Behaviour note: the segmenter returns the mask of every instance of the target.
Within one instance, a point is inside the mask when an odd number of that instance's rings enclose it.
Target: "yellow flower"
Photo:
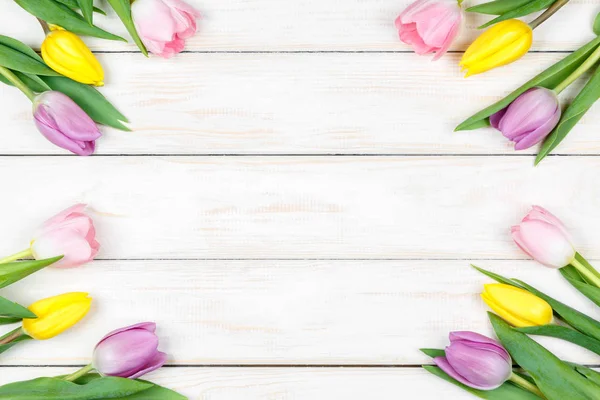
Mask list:
[[[37,340],[44,340],[52,338],[56,336],[70,328],[82,319],[89,312],[92,300],[87,293],[77,292],[72,292],[44,299],[33,303],[28,309],[39,317],[36,319],[23,319],[23,331],[28,335]]]
[[[488,306],[502,318],[515,327],[521,327],[540,326],[550,324],[553,319],[553,311],[551,307],[547,302],[525,290],[505,284],[488,284],[484,286],[484,291],[481,296]]]
[[[86,84],[92,84],[96,86],[103,86],[104,72],[102,66],[87,46],[77,35],[65,30],[57,29],[48,33],[41,47],[41,51],[42,57],[49,67],[57,72],[74,80]]]
[[[466,77],[484,72],[513,62],[520,58],[528,52],[531,46],[533,38],[532,28],[528,24],[516,19],[512,19],[498,23],[487,30],[476,39],[468,48],[462,58],[460,66],[467,71]]]

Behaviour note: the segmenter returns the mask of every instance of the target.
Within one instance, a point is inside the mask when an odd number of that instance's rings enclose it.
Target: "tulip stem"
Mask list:
[[[0,338],[0,345],[4,345],[12,342],[22,336],[24,333],[21,327],[19,327]]]
[[[32,254],[31,249],[27,249],[7,257],[0,259],[0,264],[4,264],[9,263],[22,259],[30,257]]]
[[[547,20],[565,5],[567,4],[569,0],[557,0],[543,13],[537,18],[530,23],[529,24],[532,29],[534,29]]]
[[[543,399],[546,399],[545,395],[540,391],[538,387],[534,384],[518,375],[513,372],[509,380],[518,386],[530,392],[535,394]]]
[[[72,382],[78,379],[92,371],[95,368],[90,364],[85,366],[79,370],[61,379]]]
[[[559,95],[562,91],[576,80],[582,75],[595,65],[600,58],[600,47],[598,47],[580,66],[563,81],[559,85],[555,87],[554,92]]]
[[[573,259],[571,263],[571,265],[577,269],[577,271],[581,273],[584,277],[587,280],[597,287],[600,288],[600,278],[595,274],[591,271],[579,261],[577,259]]]
[[[0,74],[4,76],[7,80],[20,90],[21,90],[32,102],[36,94],[8,68],[0,66]]]

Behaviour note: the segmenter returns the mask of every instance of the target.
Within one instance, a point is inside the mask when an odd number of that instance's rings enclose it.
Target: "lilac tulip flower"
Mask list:
[[[452,378],[469,387],[481,390],[492,390],[498,388],[512,376],[512,361],[509,354],[500,343],[485,336],[472,332],[450,332],[450,345],[445,349],[446,356],[433,358],[434,363]]]
[[[92,365],[97,372],[104,376],[111,376],[135,379],[140,377],[163,366],[167,358],[166,354],[158,351],[159,340],[155,333],[156,323],[147,322],[120,329],[110,333],[99,342],[94,351]]]
[[[35,97],[33,101],[33,112],[35,123],[38,129],[49,141],[58,146],[74,153],[78,155],[85,156],[91,155],[95,149],[95,141],[102,136],[95,122],[69,97],[61,92],[53,91],[46,91]]]
[[[506,108],[490,116],[490,124],[497,129],[507,138],[511,141],[515,142],[515,150],[521,150],[529,148],[542,141],[555,128],[559,121],[561,116],[561,108],[556,94],[551,90],[540,87],[535,87],[522,94],[516,99]]]

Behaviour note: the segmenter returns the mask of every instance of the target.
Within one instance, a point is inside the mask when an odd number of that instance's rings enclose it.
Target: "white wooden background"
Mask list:
[[[78,327],[49,342],[28,343],[0,357],[0,383],[62,373],[89,362],[92,347],[106,331],[143,320],[157,321],[163,349],[171,354],[169,366],[147,377],[196,399],[219,400],[407,399],[470,399],[468,395],[418,368],[429,360],[418,352],[418,347],[444,347],[450,330],[472,330],[491,334],[479,293],[486,279],[469,269],[469,262],[524,279],[595,316],[598,311],[560,280],[558,274],[527,260],[512,243],[508,231],[533,202],[548,207],[568,223],[583,254],[600,265],[600,181],[600,111],[594,107],[554,155],[533,169],[534,150],[518,153],[496,131],[452,132],[454,125],[592,38],[591,22],[600,9],[600,0],[575,0],[535,33],[534,51],[514,65],[465,80],[456,64],[483,19],[470,15],[453,52],[437,63],[414,55],[398,41],[393,22],[408,0],[190,0],[204,15],[199,35],[189,41],[186,52],[170,60],[144,59],[131,44],[87,39],[108,72],[104,92],[132,121],[133,133],[105,129],[96,156],[85,159],[71,156],[47,143],[33,126],[27,99],[10,87],[1,86],[0,185],[0,254],[24,248],[37,223],[77,201],[90,203],[103,247],[99,259],[78,270],[47,269],[3,291],[3,295],[23,303],[67,291],[90,291],[96,300],[91,313]],[[0,31],[38,47],[43,37],[34,19],[9,0],[0,6]],[[546,339],[542,341],[568,360],[597,365],[598,356]],[[97,21],[115,32],[125,34],[113,14]]]

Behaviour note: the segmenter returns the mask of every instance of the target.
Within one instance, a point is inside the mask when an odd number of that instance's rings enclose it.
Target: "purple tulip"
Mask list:
[[[98,343],[94,351],[92,364],[98,373],[104,376],[111,376],[135,379],[140,377],[163,366],[166,361],[167,355],[157,350],[159,341],[155,333],[156,323],[145,322],[111,332]]]
[[[510,378],[512,374],[512,361],[509,354],[500,343],[482,335],[472,332],[450,332],[450,345],[445,349],[446,357],[434,357],[434,363],[452,378],[469,387],[481,390],[492,390],[497,388]]]
[[[95,140],[101,137],[101,133],[92,119],[69,97],[61,92],[53,91],[47,91],[36,96],[33,102],[33,112],[35,123],[41,133],[51,142],[60,147],[82,156],[87,156],[92,154],[95,149]]]
[[[555,128],[559,121],[561,116],[561,110],[557,95],[551,90],[540,87],[529,89],[529,90],[522,94],[516,99],[506,108],[494,114],[490,118],[490,122],[492,126],[502,132],[503,135],[511,141],[515,142],[515,150],[521,150],[529,148],[540,142]]]

